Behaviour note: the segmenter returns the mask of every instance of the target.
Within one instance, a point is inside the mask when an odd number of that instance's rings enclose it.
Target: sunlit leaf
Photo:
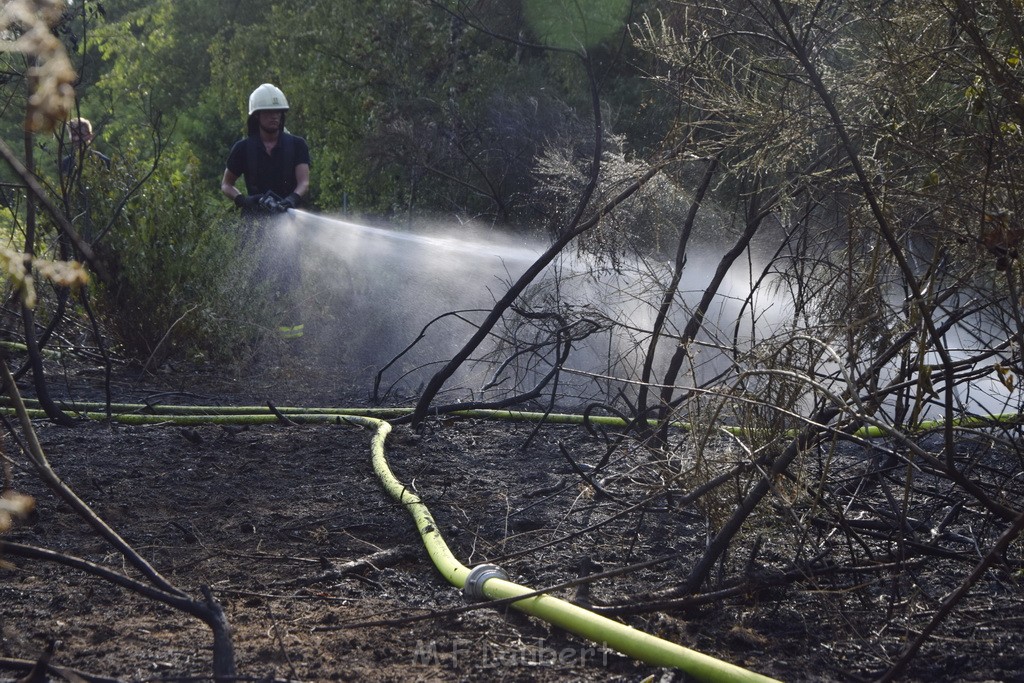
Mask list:
[[[997,363],[994,367],[997,373],[997,376],[1000,381],[1007,390],[1013,392],[1015,385],[1015,376],[1012,371]]]

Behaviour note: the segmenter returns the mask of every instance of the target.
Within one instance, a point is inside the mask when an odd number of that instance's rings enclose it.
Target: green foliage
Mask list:
[[[364,210],[387,214],[404,208],[411,179],[409,162],[422,161],[438,137],[425,127],[441,113],[434,83],[444,75],[446,30],[438,14],[417,3],[357,1],[344,3],[312,2],[297,6],[276,6],[266,22],[236,35],[219,46],[214,66],[213,86],[223,100],[235,103],[237,130],[241,133],[246,99],[250,90],[262,81],[281,85],[292,105],[287,124],[291,131],[308,138],[313,156],[312,183],[319,206],[328,209],[341,206],[344,197]],[[391,139],[395,134],[418,143],[405,151],[389,143],[387,155],[374,155],[379,148],[370,141],[373,137]],[[393,164],[395,155],[405,156],[404,169]]]
[[[248,259],[240,258],[238,222],[213,201],[198,171],[198,161],[185,153],[165,161],[144,191],[131,200],[127,214],[131,218],[108,235],[103,248],[116,281],[103,291],[104,308],[130,354],[142,360],[155,354],[159,359],[175,351],[227,361],[261,333],[251,322],[261,320],[259,299],[246,284],[251,272]]]
[[[517,6],[499,2],[479,4],[476,17],[509,40],[496,40],[457,15],[466,8],[452,5],[453,15],[439,10],[435,3],[357,0],[343,3],[321,0],[297,4],[263,3],[239,13],[234,3],[115,0],[107,9],[107,22],[96,32],[107,60],[99,88],[107,105],[105,135],[114,146],[141,141],[155,120],[197,151],[202,176],[215,188],[231,144],[243,134],[248,94],[262,82],[274,82],[286,92],[292,106],[286,126],[308,140],[313,158],[311,182],[314,205],[327,212],[346,206],[358,212],[388,215],[454,213],[523,222],[534,215],[530,200],[536,180],[530,170],[544,141],[564,134],[564,111],[586,103],[588,94],[578,61],[514,42],[529,35]],[[602,65],[608,88],[633,76]],[[630,94],[629,110],[643,104],[635,88],[622,88]],[[614,1],[617,26],[621,27],[620,2]],[[620,106],[625,126],[634,118]]]

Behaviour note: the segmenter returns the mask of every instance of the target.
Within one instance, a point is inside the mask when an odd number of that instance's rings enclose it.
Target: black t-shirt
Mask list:
[[[296,189],[295,167],[301,164],[311,165],[309,150],[306,142],[303,138],[282,132],[279,141],[269,155],[257,135],[238,140],[231,149],[227,162],[227,169],[238,177],[244,176],[249,195],[260,195],[269,190],[281,198],[286,197]],[[249,177],[250,151],[249,145],[255,145],[256,152],[255,157],[256,168],[255,179]],[[291,145],[290,155],[285,147]],[[286,156],[290,156],[290,163],[286,160]],[[283,168],[287,162],[289,167]]]
[[[111,170],[111,162],[110,158],[94,149],[88,149],[84,155],[80,152],[76,151],[66,155],[61,161],[60,168],[62,174],[69,177],[75,169],[79,156],[83,156],[86,161],[94,160],[102,164],[107,171]]]

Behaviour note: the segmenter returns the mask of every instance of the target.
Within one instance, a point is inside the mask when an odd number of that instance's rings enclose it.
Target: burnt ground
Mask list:
[[[264,425],[238,430],[219,426],[129,425],[86,421],[67,428],[37,421],[41,442],[59,475],[167,578],[194,597],[207,585],[224,608],[233,633],[239,675],[248,679],[414,681],[604,681],[685,680],[677,674],[636,662],[507,609],[461,610],[468,603],[433,568],[405,511],[384,493],[370,466],[370,432],[341,425]],[[387,443],[393,471],[428,503],[455,555],[464,563],[497,562],[519,583],[538,588],[660,557],[669,558],[657,565],[558,592],[559,597],[599,605],[678,585],[707,541],[703,516],[660,497],[626,515],[621,512],[656,488],[640,452],[624,452],[609,464],[611,501],[595,494],[568,465],[559,446],[583,463],[596,463],[605,444],[576,427],[433,418],[421,431],[398,425]],[[884,668],[973,567],[970,548],[955,557],[918,556],[895,573],[865,571],[792,583],[767,592],[733,595],[690,609],[659,610],[623,618],[638,628],[785,681],[865,679]],[[90,675],[127,680],[205,680],[211,672],[211,634],[200,621],[71,568],[10,557],[0,574],[0,679],[12,680],[26,673],[13,661],[36,659],[50,639],[59,640],[52,663]],[[211,368],[166,365],[154,376],[123,368],[113,383],[114,400],[213,405],[357,405],[366,399],[365,387],[344,377],[353,368],[325,371],[307,360],[292,360],[277,368],[258,363],[225,373]],[[1020,570],[1001,566],[990,571],[917,656],[905,680],[1024,681],[1023,599]],[[6,538],[71,554],[135,575],[118,554],[40,484],[10,438],[4,439],[16,489],[36,497],[38,512]],[[55,394],[86,400],[100,399],[100,372],[82,365],[53,368]],[[738,551],[729,557],[723,575],[744,559]],[[385,551],[374,564],[346,565]],[[768,528],[766,562],[776,555]]]

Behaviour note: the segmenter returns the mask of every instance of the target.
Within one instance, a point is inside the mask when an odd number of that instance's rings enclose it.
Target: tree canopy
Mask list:
[[[186,147],[199,159],[203,175],[214,188],[231,143],[243,133],[248,94],[261,83],[272,82],[284,90],[291,105],[287,125],[292,132],[307,138],[313,151],[312,185],[317,205],[327,211],[347,207],[367,213],[400,215],[418,211],[477,215],[501,221],[532,218],[529,198],[534,160],[544,144],[575,129],[578,105],[586,100],[586,86],[570,56],[546,50],[515,3],[485,3],[470,10],[459,3],[370,1],[287,3],[104,0],[71,4],[72,23],[83,28],[76,46],[79,63],[91,65],[91,74],[78,90],[83,113],[101,122],[102,143],[112,148],[144,144],[155,124],[172,131],[171,145]],[[603,75],[608,93],[622,80],[623,99],[611,104],[626,123],[640,106],[636,77],[616,57]],[[627,3],[608,3],[611,18],[588,51],[622,51]]]

